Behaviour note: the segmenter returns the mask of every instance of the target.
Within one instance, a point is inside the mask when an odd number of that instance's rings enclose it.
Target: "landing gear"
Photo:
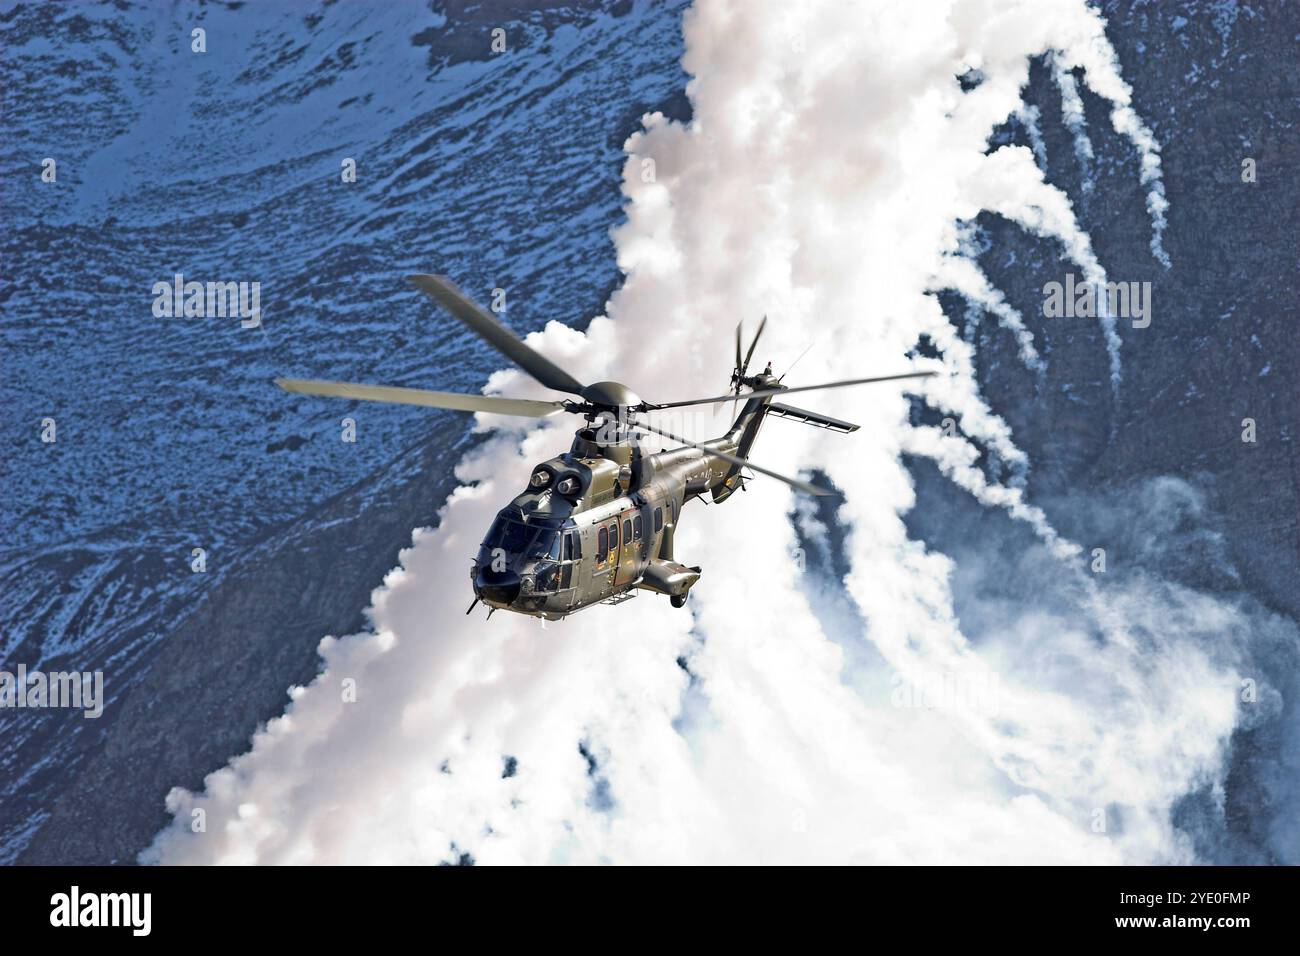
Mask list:
[[[682,594],[680,595],[674,595],[670,596],[670,600],[673,607],[678,608],[684,607],[687,601],[687,594]]]

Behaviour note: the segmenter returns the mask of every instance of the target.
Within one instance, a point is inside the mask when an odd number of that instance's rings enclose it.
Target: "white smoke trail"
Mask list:
[[[322,641],[323,674],[198,794],[175,790],[167,801],[176,818],[144,858],[169,862],[431,862],[469,851],[478,862],[861,861],[892,862],[1169,862],[1190,857],[1168,815],[1182,793],[1221,774],[1223,746],[1236,721],[1232,655],[1208,649],[1203,628],[1232,624],[1233,609],[1191,595],[1133,587],[1099,593],[1078,565],[1079,546],[1061,538],[1020,486],[999,485],[977,466],[977,442],[1023,475],[1029,462],[979,394],[969,349],[929,292],[960,249],[957,224],[988,208],[1060,240],[1086,273],[1096,262],[1063,194],[1045,185],[1027,150],[985,153],[990,130],[1019,109],[1030,58],[1101,34],[1098,16],[1078,0],[857,5],[701,1],[685,20],[694,120],[688,128],[652,115],[630,141],[624,176],[628,221],[614,232],[625,283],[584,335],[554,323],[529,341],[583,379],[619,378],[655,401],[711,392],[725,383],[732,325],[738,317],[773,316],[762,357],[789,362],[809,340],[821,343],[799,367],[803,382],[898,370],[923,334],[940,350],[947,375],[926,381],[923,401],[960,422],[960,437],[909,425],[909,400],[893,385],[820,393],[814,406],[863,424],[850,439],[774,420],[756,448],[764,463],[789,472],[818,466],[845,492],[838,518],[851,571],[842,584],[860,613],[875,661],[846,681],[844,647],[828,638],[802,584],[787,488],[764,480],[721,508],[691,507],[675,545],[706,569],[688,614],[651,595],[545,627],[511,614],[465,617],[467,561],[496,511],[567,437],[555,426],[501,432],[463,463],[436,530],[421,530],[373,600],[374,633]],[[1034,531],[1023,560],[1042,575],[1040,592],[1006,608],[994,633],[964,634],[953,601],[954,561],[909,538],[901,517],[915,501],[902,453],[927,456],[972,496]],[[936,677],[996,691],[917,709],[896,693]],[[519,372],[498,373],[490,386],[517,395],[540,394]],[[997,550],[980,559],[981,574],[1006,576]],[[985,80],[965,94],[955,78],[975,67]],[[1114,73],[1113,57],[1093,56],[1085,69]],[[1110,74],[1088,80],[1100,92],[1120,82]],[[1022,326],[1002,320],[1027,355]],[[960,280],[978,293],[980,282],[965,266]]]
[[[977,172],[966,183],[968,198],[982,208],[1002,215],[1036,234],[1060,240],[1066,254],[1080,269],[1086,282],[1097,288],[1104,287],[1108,275],[1094,254],[1089,235],[1078,226],[1068,195],[1046,182],[1041,171],[1034,163],[1031,151],[1018,146],[1003,147],[984,157]],[[1112,388],[1117,391],[1122,377],[1118,323],[1105,296],[1098,296],[1099,320],[1104,334],[1110,367]]]
[[[1014,115],[1025,130],[1035,156],[1036,161],[1040,168],[1046,168],[1048,162],[1047,158],[1046,145],[1041,132],[1041,113],[1037,106],[1030,104],[1024,104]]]
[[[1161,171],[1160,149],[1154,135],[1132,107],[1132,89],[1122,78],[1117,55],[1106,37],[1100,15],[1094,12],[1090,19],[1077,21],[1078,30],[1069,30],[1071,38],[1056,48],[1053,57],[1058,83],[1069,74],[1075,100],[1079,99],[1070,70],[1082,66],[1085,85],[1111,105],[1111,123],[1114,130],[1129,140],[1139,153],[1140,180],[1147,189],[1146,206],[1152,222],[1152,236],[1150,246],[1153,256],[1167,268],[1172,265],[1163,246],[1163,233],[1167,226],[1166,215],[1168,208]],[[1070,98],[1065,89],[1061,87],[1063,99]],[[1080,120],[1083,112],[1079,101]]]
[[[978,269],[971,256],[949,256],[944,258],[935,288],[950,288],[961,293],[972,303],[981,306],[998,319],[999,325],[1013,334],[1018,342],[1020,359],[1027,367],[1036,372],[1046,372],[1046,364],[1035,346],[1033,334],[1025,325],[1021,314],[1007,303],[1002,293],[991,285],[986,276]]]
[[[1081,171],[1083,192],[1091,192],[1095,187],[1092,171],[1094,152],[1088,134],[1084,106],[1074,75],[1058,56],[1053,55],[1049,57],[1054,80],[1060,92],[1063,121],[1073,135],[1075,152]]]

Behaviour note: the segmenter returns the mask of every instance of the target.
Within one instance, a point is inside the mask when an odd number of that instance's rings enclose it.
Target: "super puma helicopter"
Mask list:
[[[685,501],[708,494],[718,504],[744,485],[743,467],[777,479],[805,493],[822,496],[831,492],[750,462],[747,457],[765,417],[775,415],[843,433],[855,431],[858,425],[773,401],[778,395],[858,384],[925,377],[937,373],[924,371],[789,388],[767,368],[751,377],[747,370],[766,323],[765,317],[742,358],[740,325],[736,332],[736,361],[729,394],[658,404],[643,401],[623,384],[608,381],[585,385],[528,346],[444,276],[422,274],[409,277],[411,282],[485,341],[547,388],[577,396],[578,400],[544,401],[326,381],[277,379],[275,384],[294,393],[541,418],[563,411],[584,415],[588,425],[577,430],[570,450],[535,466],[526,489],[499,512],[469,570],[476,603],[520,613],[555,621],[598,602],[619,603],[643,589],[669,596],[673,606],[682,608],[702,569],[677,562],[672,541]],[[695,443],[635,417],[643,412],[739,400],[745,404],[724,436]],[[651,432],[681,443],[683,447],[642,455],[637,431]]]

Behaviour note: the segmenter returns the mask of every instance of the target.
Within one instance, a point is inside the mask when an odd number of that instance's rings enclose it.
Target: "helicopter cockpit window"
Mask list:
[[[581,557],[581,540],[579,532],[571,530],[558,530],[544,527],[530,549],[531,554],[539,558],[535,574],[535,590],[540,593],[562,592],[571,588],[575,564]],[[608,553],[608,537],[603,527],[599,533],[605,536],[604,548]],[[549,542],[549,551],[544,549]]]
[[[560,553],[560,537],[556,529],[544,528],[539,531],[536,537],[531,540],[526,550],[527,555],[531,557],[548,557],[558,561]]]
[[[563,560],[568,561],[581,559],[582,555],[581,544],[581,538],[578,532],[571,531],[564,534]]]
[[[520,553],[528,543],[533,534],[534,530],[523,523],[499,516],[489,531],[484,541],[485,546],[492,549],[499,548],[508,553]]]
[[[540,567],[536,575],[536,590],[540,592],[551,592],[556,590],[560,575],[560,565],[547,563]]]

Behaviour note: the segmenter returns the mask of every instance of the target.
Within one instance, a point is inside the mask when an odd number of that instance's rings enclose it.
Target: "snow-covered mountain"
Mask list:
[[[3,660],[49,669],[104,670],[109,712],[99,721],[3,713],[0,858],[12,859],[76,785],[79,772],[117,738],[125,700],[180,642],[199,653],[198,666],[238,673],[226,716],[205,712],[200,723],[241,725],[210,756],[219,759],[278,706],[291,675],[310,672],[316,639],[351,626],[413,525],[432,522],[470,424],[463,416],[373,405],[339,408],[286,396],[271,384],[278,374],[475,391],[500,361],[468,334],[449,325],[403,279],[414,271],[445,271],[482,300],[506,290],[505,321],[523,333],[554,319],[585,322],[619,279],[608,234],[619,213],[618,174],[622,144],[648,110],[682,110],[680,4],[430,4],[406,2],[353,4],[6,4],[0,22],[6,104],[0,162],[3,171],[6,478],[0,600]],[[156,318],[152,287],[177,273],[193,281],[260,282],[262,327],[245,329],[238,318]],[[364,581],[344,599],[322,578],[311,584],[286,568],[286,541],[318,550],[314,531],[343,538],[307,564],[362,562]],[[230,592],[252,612],[303,625],[302,647],[267,649],[229,615]],[[360,536],[358,515],[398,510],[383,542]],[[159,817],[162,803],[141,793],[131,812]],[[341,441],[344,416],[356,419],[356,443]],[[206,30],[206,54],[191,52],[194,28]],[[43,158],[56,160],[56,182],[41,182]],[[56,442],[39,440],[46,417],[56,420]],[[206,573],[192,571],[194,547],[206,551]],[[199,624],[216,600],[221,623]],[[504,30],[505,51],[493,52],[493,29]],[[347,159],[355,160],[356,182],[342,181]],[[130,759],[156,766],[157,756],[141,751]]]

